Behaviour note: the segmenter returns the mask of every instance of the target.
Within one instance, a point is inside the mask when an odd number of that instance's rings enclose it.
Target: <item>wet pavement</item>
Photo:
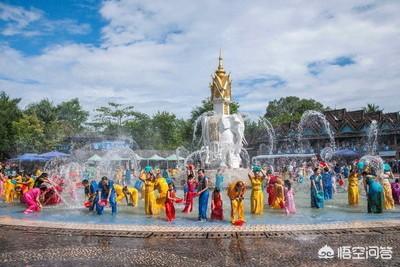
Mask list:
[[[376,229],[359,233],[332,231],[326,234],[286,235],[275,235],[253,238],[240,236],[224,238],[215,237],[203,239],[176,239],[156,237],[142,238],[99,236],[80,234],[61,234],[30,231],[28,229],[22,230],[7,226],[2,226],[0,238],[0,266],[325,266],[400,266],[400,242],[400,229]],[[335,250],[341,246],[365,247],[369,246],[392,247],[392,260],[373,259],[365,260],[350,260],[338,259],[336,253],[334,259],[318,259],[318,250],[326,244]]]

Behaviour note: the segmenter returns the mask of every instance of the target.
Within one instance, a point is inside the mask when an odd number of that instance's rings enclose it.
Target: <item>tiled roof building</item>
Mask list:
[[[384,157],[394,157],[399,158],[400,146],[400,116],[399,112],[385,113],[381,111],[368,113],[363,110],[349,111],[345,109],[337,109],[324,112],[325,117],[329,123],[334,135],[337,148],[348,148],[358,152],[362,155],[366,153],[367,134],[372,121],[376,120],[378,128],[378,145],[377,149],[379,154]],[[275,138],[275,146],[274,153],[299,153],[299,145],[297,144],[298,130],[298,123],[287,123],[275,128],[276,137]],[[303,131],[303,139],[308,140],[309,144],[305,152],[317,152],[324,147],[329,141],[327,135],[317,123],[310,123]],[[261,137],[249,144],[249,151],[252,155],[264,153],[259,149],[266,140],[266,137]]]

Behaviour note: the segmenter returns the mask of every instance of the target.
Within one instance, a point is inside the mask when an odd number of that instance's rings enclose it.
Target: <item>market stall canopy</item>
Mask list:
[[[315,156],[314,152],[309,154],[281,154],[265,155],[261,155],[253,157],[253,161],[256,160],[267,159],[284,158],[311,158]]]
[[[181,161],[183,161],[186,159],[184,158],[179,156],[179,159],[178,156],[176,154],[172,154],[164,159],[167,159],[165,160],[172,161],[179,161],[177,160]]]
[[[140,156],[141,155],[136,155],[136,160],[137,160],[141,161],[139,160],[144,160],[146,159]]]
[[[21,155],[14,159],[12,160],[23,161],[47,161],[48,159],[39,155],[35,153],[26,153],[22,155]]]
[[[360,154],[350,149],[340,149],[335,151],[334,156],[339,157],[353,157],[355,158],[360,156]]]
[[[161,161],[166,160],[166,159],[156,154],[154,154],[154,155],[148,158],[147,159],[147,160],[156,161]]]
[[[68,154],[57,151],[52,151],[38,155],[41,157],[43,157],[49,159],[63,157],[67,157],[70,155]]]
[[[95,154],[89,158],[88,161],[101,161],[102,159],[99,155]]]
[[[110,156],[107,156],[103,158],[110,161],[127,161],[132,160],[132,158],[120,156],[121,155],[114,155]]]

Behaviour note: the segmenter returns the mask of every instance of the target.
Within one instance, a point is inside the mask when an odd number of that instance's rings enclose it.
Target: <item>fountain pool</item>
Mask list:
[[[221,225],[229,225],[230,213],[230,203],[224,190],[223,194],[224,206],[224,221],[217,221],[201,222],[197,221],[197,199],[195,199],[195,206],[191,214],[185,214],[181,212],[183,206],[179,204],[175,205],[177,218],[172,224],[167,222],[163,213],[157,216],[146,216],[144,213],[144,200],[139,200],[139,207],[134,208],[121,204],[118,207],[119,210],[117,216],[112,216],[110,208],[106,208],[105,215],[99,216],[83,207],[68,208],[60,206],[48,206],[44,207],[41,213],[26,215],[23,214],[24,206],[20,204],[15,204],[11,205],[0,202],[0,217],[4,217],[33,221],[42,221],[72,223],[105,224],[120,224],[153,225],[194,226],[205,227]],[[367,203],[364,193],[361,197],[361,204],[357,207],[351,207],[347,205],[347,192],[340,192],[335,195],[335,199],[325,202],[325,209],[310,209],[310,201],[308,189],[308,184],[303,184],[295,187],[295,197],[297,213],[292,215],[286,215],[283,210],[276,210],[265,206],[264,214],[260,216],[255,216],[250,214],[250,190],[246,191],[245,204],[245,209],[247,225],[274,224],[324,224],[357,221],[380,221],[386,219],[400,219],[400,208],[396,206],[396,210],[386,211],[382,214],[368,214],[366,205]],[[183,192],[178,189],[177,196],[183,196]]]

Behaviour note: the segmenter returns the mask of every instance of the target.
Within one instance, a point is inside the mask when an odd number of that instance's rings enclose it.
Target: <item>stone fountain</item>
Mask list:
[[[201,149],[194,153],[201,154],[204,165],[211,169],[222,167],[226,167],[232,169],[237,169],[246,166],[248,162],[244,163],[243,160],[247,161],[246,152],[243,147],[246,142],[244,135],[244,120],[240,114],[230,114],[230,106],[232,94],[231,87],[232,82],[229,74],[227,74],[223,66],[223,60],[220,53],[218,67],[214,74],[210,85],[211,93],[211,100],[213,104],[213,111],[202,114],[196,121],[194,127],[194,142],[196,139],[196,133],[201,125],[201,135],[199,142]]]
[[[222,170],[225,179],[223,184],[227,185],[230,181],[237,179],[247,179],[247,174],[250,162],[250,158],[244,147],[247,143],[244,136],[244,131],[245,127],[243,118],[239,113],[231,114],[230,106],[232,99],[232,82],[229,74],[226,73],[223,64],[223,59],[220,52],[218,67],[212,77],[212,82],[210,83],[211,99],[213,106],[213,110],[202,114],[194,123],[193,136],[193,143],[198,145],[201,148],[185,156],[185,167],[188,163],[192,163],[207,170],[207,174],[213,183],[218,169]],[[186,176],[182,175],[181,179],[185,182]]]

